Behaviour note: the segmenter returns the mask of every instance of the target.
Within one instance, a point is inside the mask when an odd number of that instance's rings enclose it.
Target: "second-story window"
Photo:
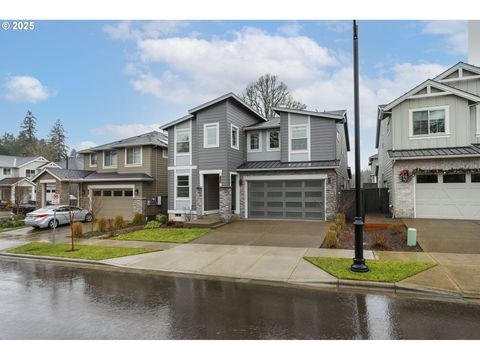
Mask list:
[[[26,169],[26,177],[28,177],[29,178],[34,176],[36,172],[36,170],[34,169]]]
[[[190,130],[188,129],[183,129],[179,130],[176,130],[176,153],[179,154],[186,154],[190,153]]]
[[[249,133],[248,136],[248,151],[252,152],[256,152],[261,151],[260,133],[259,132],[255,132],[253,133]]]
[[[204,147],[207,148],[218,147],[219,145],[219,123],[213,123],[211,124],[204,124]]]
[[[307,125],[293,125],[295,126],[291,126],[291,151],[296,152],[294,151],[300,152],[309,150],[308,149],[308,142]]]
[[[90,153],[90,166],[96,166],[97,164],[97,155],[96,153],[92,153],[91,155]]]
[[[446,109],[435,109],[431,110],[426,110],[412,111],[412,135],[423,135],[446,134],[446,121],[447,123]]]
[[[233,125],[231,125],[231,147],[238,150],[239,148],[239,129],[237,126]]]
[[[11,175],[11,168],[3,168],[3,175]]]
[[[113,151],[105,151],[104,154],[104,167],[116,167],[117,165],[117,153],[114,149]]]
[[[142,164],[142,148],[140,147],[133,147],[131,148],[126,148],[126,154],[125,163],[127,166],[140,165]]]
[[[280,135],[278,130],[272,130],[268,132],[268,150],[279,150],[280,148]]]

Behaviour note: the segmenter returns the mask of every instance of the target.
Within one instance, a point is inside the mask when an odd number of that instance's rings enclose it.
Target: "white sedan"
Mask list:
[[[82,208],[66,205],[57,205],[55,206],[49,206],[27,213],[24,221],[27,226],[31,226],[35,228],[46,228],[48,227],[52,229],[60,225],[70,223],[70,217],[72,214],[74,222],[91,222],[93,218],[92,214],[87,210]]]

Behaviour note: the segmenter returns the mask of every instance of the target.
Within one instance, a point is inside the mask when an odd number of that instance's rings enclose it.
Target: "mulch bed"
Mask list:
[[[407,227],[403,224],[366,224],[364,230],[364,250],[400,251],[423,252],[423,250],[418,243],[415,247],[411,247],[407,246]],[[344,232],[340,239],[340,246],[337,248],[344,249],[354,249],[355,243],[354,227],[353,223],[349,222],[347,224]],[[372,244],[372,240],[376,233],[378,237],[382,235],[385,239],[385,246],[375,246]],[[323,248],[327,248],[324,241],[321,247]]]

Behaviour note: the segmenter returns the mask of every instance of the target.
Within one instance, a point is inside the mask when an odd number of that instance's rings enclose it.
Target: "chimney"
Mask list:
[[[469,20],[468,39],[468,63],[480,67],[480,20]]]

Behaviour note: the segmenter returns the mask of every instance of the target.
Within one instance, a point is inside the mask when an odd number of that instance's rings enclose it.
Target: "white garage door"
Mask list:
[[[470,219],[475,220],[480,219],[480,174],[453,174],[435,175],[417,175],[416,178],[415,190],[416,194],[416,218],[422,218],[453,219]]]
[[[125,220],[129,220],[133,218],[133,191],[130,189],[104,189],[100,190],[93,190],[93,196],[97,210],[96,218],[103,218],[112,219],[118,215],[123,216]]]

